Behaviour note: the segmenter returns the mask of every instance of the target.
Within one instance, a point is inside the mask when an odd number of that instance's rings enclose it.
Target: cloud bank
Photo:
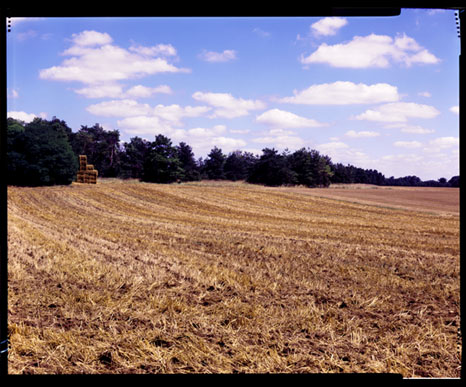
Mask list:
[[[355,36],[350,42],[331,45],[324,43],[319,46],[317,50],[308,56],[301,56],[300,60],[303,65],[318,64],[325,64],[339,68],[387,68],[392,64],[402,64],[409,67],[415,64],[433,64],[437,63],[441,60],[421,46],[413,39],[404,34],[395,38],[385,35],[371,34],[367,36]]]

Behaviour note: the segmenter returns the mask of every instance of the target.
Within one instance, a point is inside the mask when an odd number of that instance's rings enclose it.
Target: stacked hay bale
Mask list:
[[[77,175],[77,182],[80,183],[84,183],[84,179],[86,174],[85,172],[87,168],[87,156],[85,155],[79,155],[79,169]]]
[[[91,164],[87,164],[87,156],[85,155],[79,155],[79,166],[80,166],[79,170],[77,174],[77,182],[79,183],[83,183],[96,184],[97,181],[98,171],[93,168],[95,167]]]

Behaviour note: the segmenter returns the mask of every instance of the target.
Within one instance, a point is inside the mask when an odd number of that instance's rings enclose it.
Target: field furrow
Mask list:
[[[261,187],[242,183],[201,182],[166,185],[102,179],[97,185],[76,184],[41,188],[8,187],[8,240],[9,332],[10,336],[9,367],[10,373],[41,373],[304,372],[394,372],[407,376],[458,377],[460,373],[459,330],[459,215],[388,207],[308,194],[306,190]]]

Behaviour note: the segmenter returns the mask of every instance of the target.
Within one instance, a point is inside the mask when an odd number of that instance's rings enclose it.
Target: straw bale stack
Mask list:
[[[87,164],[87,156],[85,155],[79,155],[79,166],[80,166],[79,170],[77,174],[77,182],[80,183],[96,184],[97,181],[98,171],[93,168],[95,167],[91,164]]]

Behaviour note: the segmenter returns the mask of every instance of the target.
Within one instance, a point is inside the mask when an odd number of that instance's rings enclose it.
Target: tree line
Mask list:
[[[124,179],[139,179],[146,182],[163,183],[194,181],[206,179],[238,181],[242,180],[252,183],[270,186],[293,185],[302,185],[308,187],[327,187],[331,184],[342,183],[359,183],[380,185],[454,187],[459,187],[459,176],[454,176],[448,181],[443,177],[437,180],[422,181],[418,176],[393,177],[387,178],[377,170],[360,168],[349,164],[333,163],[328,156],[320,154],[317,150],[302,148],[293,152],[286,150],[280,153],[275,148],[263,148],[261,156],[238,150],[226,154],[219,148],[214,146],[205,158],[196,159],[190,145],[184,142],[174,145],[171,139],[161,134],[155,136],[154,142],[136,136],[125,142],[120,142],[120,134],[118,130],[104,130],[98,123],[91,127],[83,126],[74,133],[63,120],[53,117],[51,120],[36,118],[28,124],[9,117],[7,121],[7,185],[31,186],[69,184],[76,179],[78,167],[78,155],[85,154],[88,160],[99,172],[99,177],[116,177]]]

